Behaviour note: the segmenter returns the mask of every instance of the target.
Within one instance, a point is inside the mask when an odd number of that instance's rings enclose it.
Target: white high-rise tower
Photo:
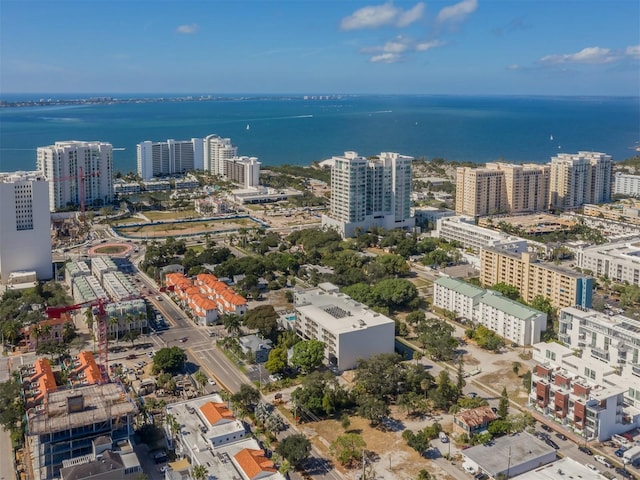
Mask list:
[[[113,202],[113,149],[111,143],[76,141],[63,141],[37,149],[37,166],[49,183],[49,209],[53,211],[72,205],[81,205],[80,193],[84,189],[84,204],[88,206],[100,206]]]
[[[52,279],[52,262],[49,199],[49,185],[40,172],[14,172],[12,173],[0,173],[0,283],[9,283],[11,273],[34,271],[38,280]]]
[[[225,175],[225,161],[237,157],[237,147],[233,146],[229,138],[223,138],[217,135],[213,134],[204,138],[204,170],[216,175],[223,176]]]
[[[411,167],[413,158],[396,153],[384,152],[376,157],[369,159],[360,156],[355,152],[345,152],[344,156],[333,158],[334,164],[331,177],[331,199],[329,215],[323,216],[322,223],[323,227],[336,229],[343,237],[353,237],[356,233],[356,229],[365,232],[374,226],[386,229],[413,229],[416,220],[410,216],[411,194]]]

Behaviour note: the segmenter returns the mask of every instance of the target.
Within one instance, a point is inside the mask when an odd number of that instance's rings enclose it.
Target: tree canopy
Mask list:
[[[311,451],[311,444],[308,438],[304,434],[298,433],[289,436],[280,441],[276,448],[276,452],[288,461],[292,465],[295,467],[299,467],[308,458]]]
[[[308,373],[322,364],[324,357],[324,353],[325,343],[315,339],[310,339],[310,340],[298,342],[293,347],[293,354],[291,358],[291,364],[301,369],[303,372]]]
[[[153,368],[154,372],[177,372],[181,371],[187,359],[186,353],[180,348],[173,346],[175,347],[163,348],[157,351],[153,358]]]

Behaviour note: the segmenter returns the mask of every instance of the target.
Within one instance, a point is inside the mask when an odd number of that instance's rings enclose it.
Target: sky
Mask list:
[[[341,94],[640,95],[640,0],[507,0],[417,1],[303,0],[153,0],[45,0],[0,0],[0,95],[15,93],[144,93],[211,94],[257,93],[286,94]]]

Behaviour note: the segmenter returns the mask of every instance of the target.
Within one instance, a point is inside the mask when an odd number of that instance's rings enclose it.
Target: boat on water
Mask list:
[[[250,130],[250,126],[248,123],[246,126],[246,130]]]

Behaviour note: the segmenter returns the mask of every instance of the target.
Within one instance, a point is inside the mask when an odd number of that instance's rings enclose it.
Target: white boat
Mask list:
[[[246,126],[246,130],[250,130],[250,126],[248,123]]]
[[[553,141],[554,137],[553,139],[553,135],[550,135],[550,141]]]

